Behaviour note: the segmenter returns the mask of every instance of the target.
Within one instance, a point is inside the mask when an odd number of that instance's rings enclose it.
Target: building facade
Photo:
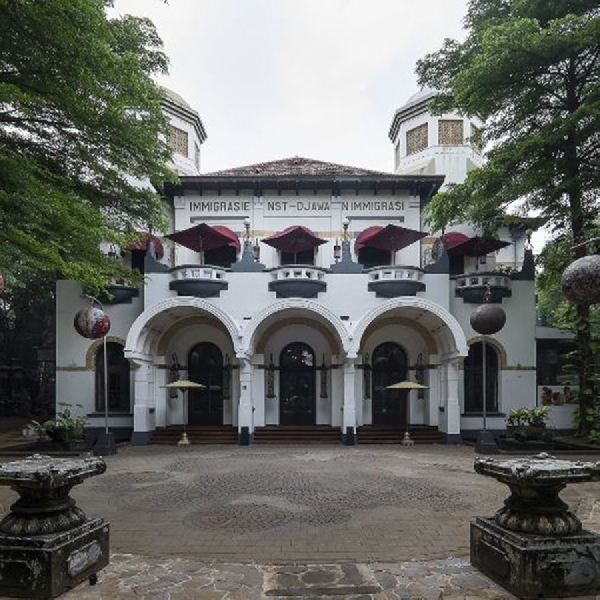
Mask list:
[[[390,131],[396,159],[395,173],[385,173],[296,157],[199,175],[199,151],[206,136],[198,115],[174,95],[164,105],[176,128],[187,133],[187,145],[175,131],[171,140],[182,175],[179,184],[166,186],[172,228],[167,236],[144,235],[141,243],[125,251],[122,259],[145,273],[144,288],[126,293],[115,283],[115,293],[105,306],[112,323],[108,341],[108,366],[110,426],[131,435],[132,443],[147,444],[157,432],[177,425],[234,428],[241,443],[253,442],[268,430],[333,429],[348,444],[390,429],[439,431],[440,439],[457,441],[481,428],[483,405],[482,339],[470,328],[469,317],[487,294],[489,301],[501,303],[507,315],[506,327],[486,341],[486,404],[489,428],[503,431],[508,410],[536,403],[534,260],[527,242],[526,223],[499,224],[499,245],[488,245],[468,224],[444,235],[427,231],[423,210],[431,197],[447,182],[458,182],[481,163],[477,121],[456,115],[433,116],[426,107],[433,94],[422,91],[396,112]],[[93,428],[104,424],[101,342],[82,339],[72,326],[74,314],[87,304],[76,281],[57,282],[57,401],[81,405]],[[163,386],[178,378],[195,380],[205,387],[184,397]],[[411,391],[387,389],[390,384],[408,380],[423,384],[427,389]]]

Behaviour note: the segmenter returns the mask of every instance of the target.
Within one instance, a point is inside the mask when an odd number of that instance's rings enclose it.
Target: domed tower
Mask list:
[[[394,145],[394,170],[396,174],[405,175],[423,174],[436,175],[442,174],[446,176],[443,188],[450,183],[462,183],[468,172],[482,165],[481,144],[481,120],[474,117],[467,117],[458,113],[445,113],[441,115],[435,115],[431,113],[429,106],[436,94],[434,90],[424,88],[410,97],[406,103],[396,111],[389,132],[389,137]]]
[[[180,175],[199,175],[201,167],[200,149],[207,137],[203,124],[197,111],[193,110],[189,104],[178,94],[167,88],[163,87],[161,104],[163,111],[170,121],[167,143],[173,151],[173,168]]]

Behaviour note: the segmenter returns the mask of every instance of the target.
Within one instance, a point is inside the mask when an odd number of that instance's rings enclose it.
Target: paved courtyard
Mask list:
[[[287,592],[280,597],[330,597],[321,591],[338,589],[332,596],[352,598],[511,598],[468,566],[468,530],[471,517],[492,514],[506,497],[506,487],[473,472],[473,448],[461,446],[425,446],[415,447],[201,446],[186,448],[152,446],[121,448],[117,456],[107,457],[107,472],[74,488],[73,496],[89,516],[102,516],[110,522],[113,564],[104,572],[96,589],[84,586],[68,594],[72,598],[216,598],[220,599],[278,597],[278,590],[307,588],[297,596]],[[571,486],[563,495],[587,527],[600,532],[600,483]],[[0,489],[0,512],[5,513],[16,495],[5,488]]]

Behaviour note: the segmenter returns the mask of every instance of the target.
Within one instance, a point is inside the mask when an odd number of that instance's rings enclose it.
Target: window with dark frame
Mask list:
[[[108,370],[107,374],[108,384],[108,412],[131,413],[130,399],[130,362],[125,358],[122,345],[115,342],[107,342],[107,354]],[[100,345],[95,354],[95,411],[104,413],[104,366],[103,345]]]
[[[483,409],[483,342],[476,342],[470,346],[468,355],[464,361],[464,413],[481,413]],[[491,412],[498,412],[499,355],[492,344],[486,343],[485,353],[486,357],[486,411]]]

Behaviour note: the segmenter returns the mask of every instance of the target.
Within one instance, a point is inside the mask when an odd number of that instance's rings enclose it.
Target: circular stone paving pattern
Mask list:
[[[213,508],[205,511],[199,511],[189,514],[185,521],[189,525],[196,528],[223,529],[244,531],[249,530],[254,531],[272,528],[290,521],[292,513],[269,506],[253,504],[246,504]]]

